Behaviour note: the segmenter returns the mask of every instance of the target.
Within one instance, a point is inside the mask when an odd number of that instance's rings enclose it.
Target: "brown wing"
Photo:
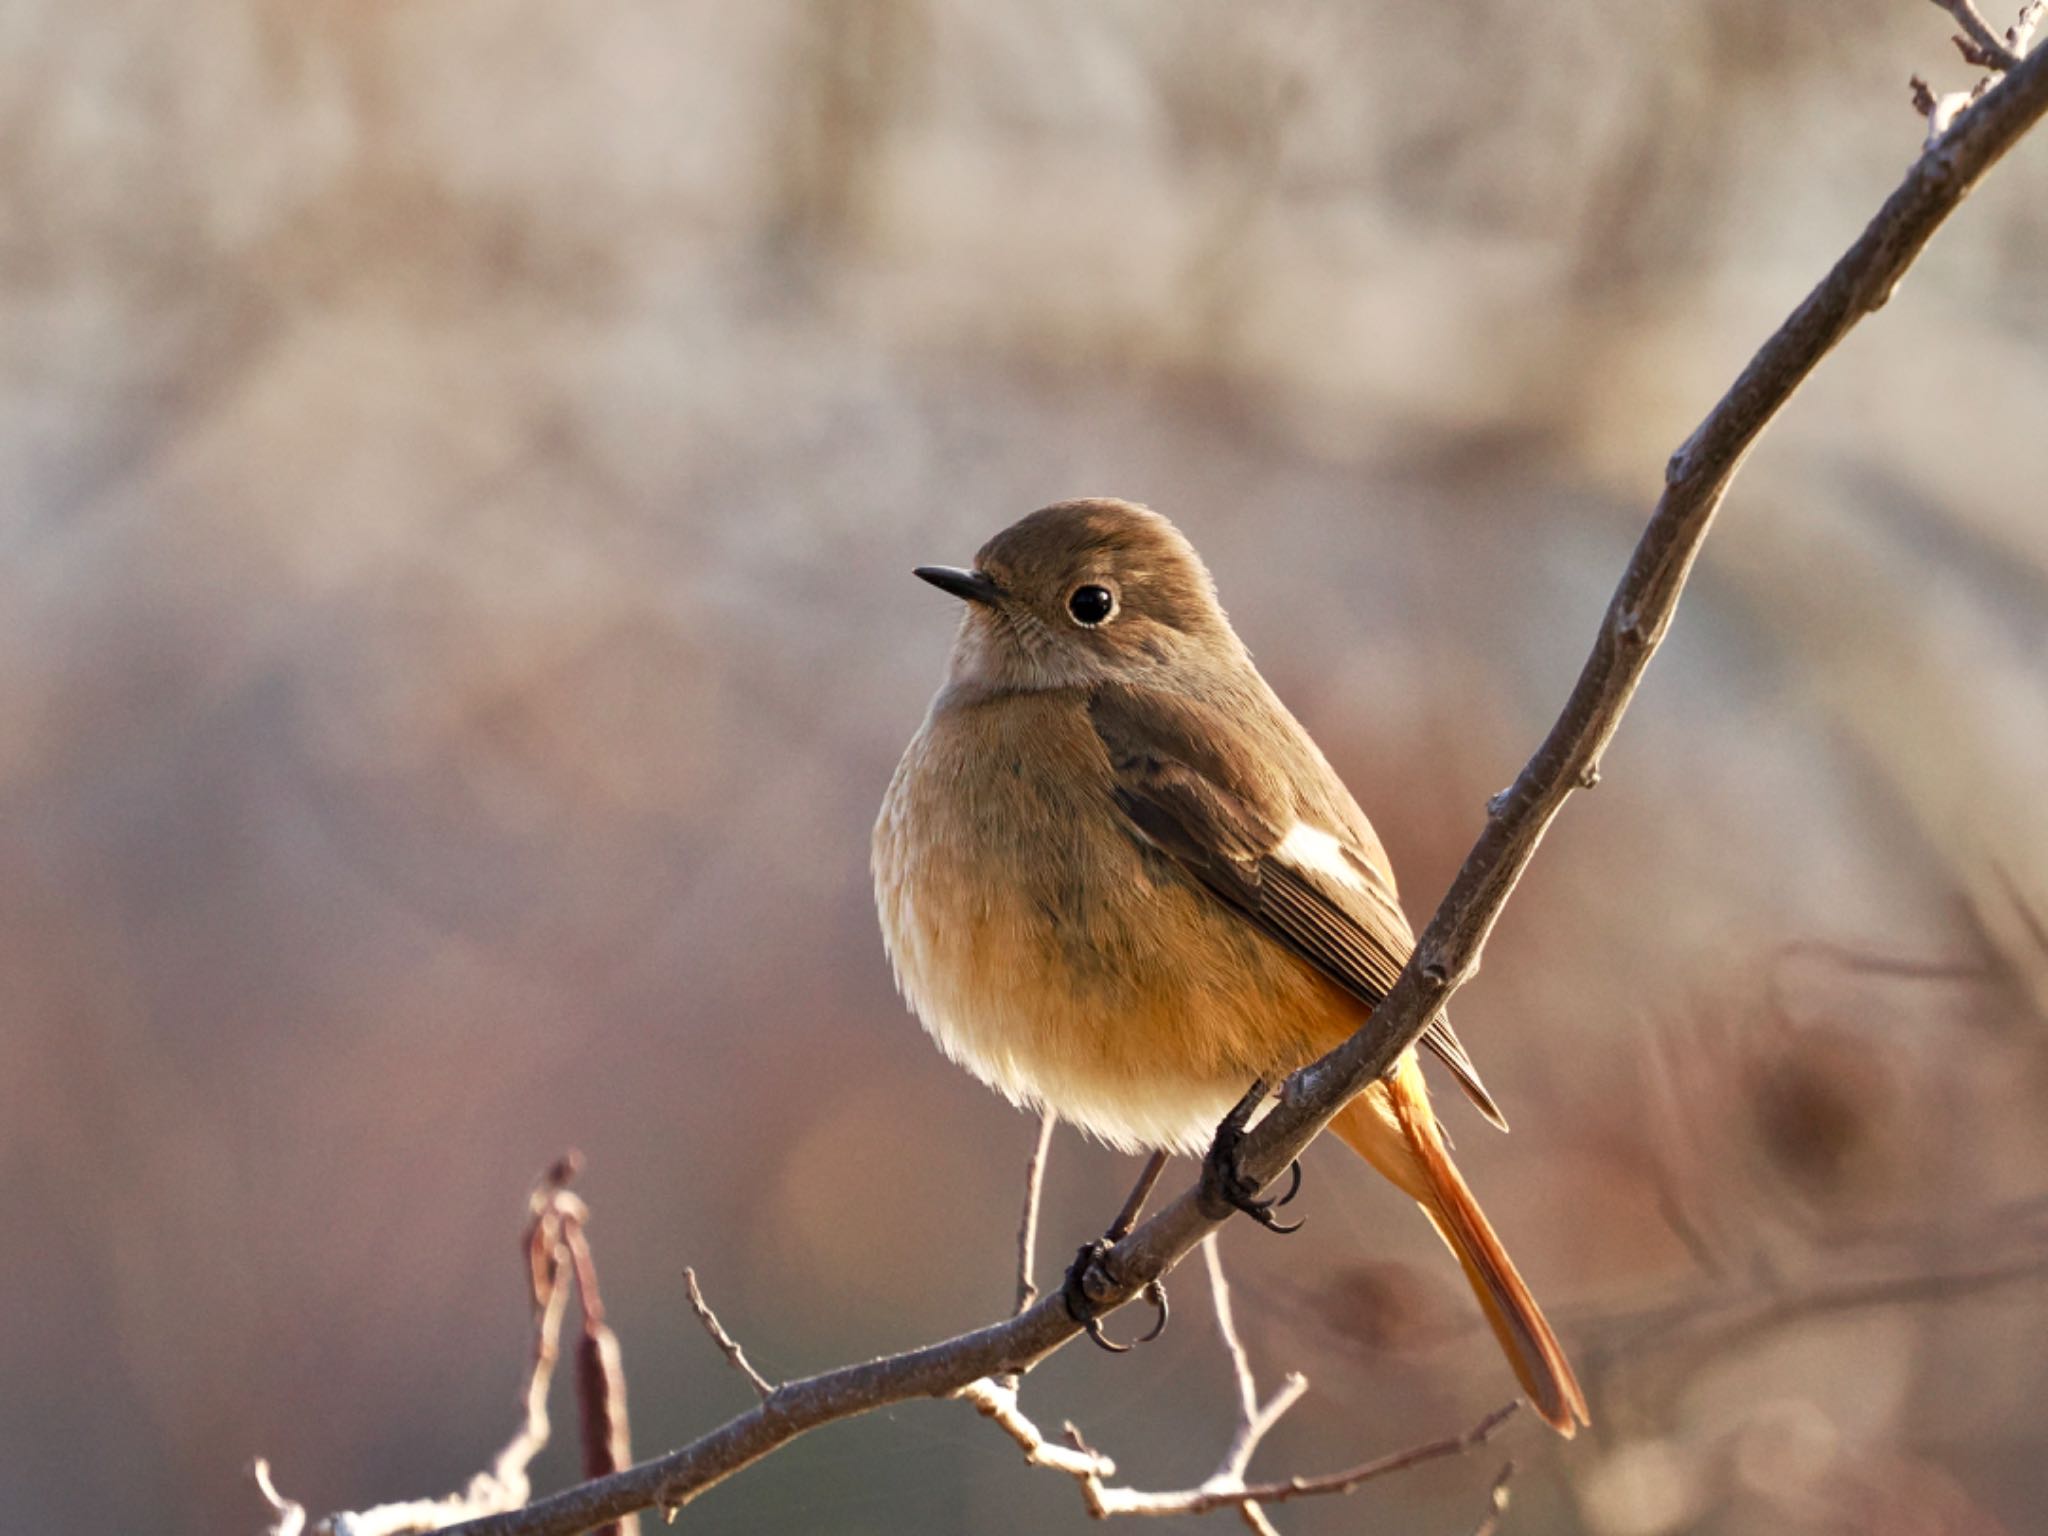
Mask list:
[[[1110,758],[1115,803],[1137,834],[1173,859],[1196,883],[1371,1008],[1384,1001],[1413,948],[1413,936],[1385,874],[1377,847],[1363,848],[1349,827],[1317,825],[1333,793],[1351,805],[1339,783],[1304,792],[1295,781],[1302,775],[1334,776],[1293,720],[1268,695],[1243,697],[1227,731],[1217,710],[1197,701],[1119,685],[1100,688],[1090,698],[1090,717]],[[1485,1116],[1504,1131],[1507,1123],[1447,1021],[1439,1019],[1421,1037]],[[1237,721],[1258,722],[1250,739]]]

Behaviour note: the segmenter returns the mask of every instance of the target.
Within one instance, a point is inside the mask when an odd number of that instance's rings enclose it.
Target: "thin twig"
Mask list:
[[[280,1496],[274,1485],[268,1461],[259,1456],[250,1464],[249,1472],[260,1494],[276,1517],[269,1528],[269,1536],[302,1536],[307,1518],[307,1513],[303,1505]]]
[[[1046,1111],[1041,1118],[1034,1149],[1027,1166],[1026,1191],[1017,1240],[1018,1261],[1015,1315],[1022,1315],[1039,1296],[1034,1279],[1035,1251],[1042,1198],[1044,1171],[1057,1117],[1052,1111]]]
[[[1510,1461],[1501,1468],[1489,1490],[1489,1512],[1473,1532],[1473,1536],[1495,1536],[1509,1504],[1511,1481],[1516,1471],[1515,1463]]]
[[[1261,1405],[1247,1351],[1236,1329],[1230,1290],[1222,1268],[1216,1235],[1211,1233],[1202,1246],[1219,1336],[1231,1361],[1239,1405],[1238,1427],[1231,1445],[1211,1481],[1241,1480],[1255,1452],[1267,1433],[1307,1390],[1308,1380],[1301,1372],[1290,1372],[1272,1399]]]
[[[1290,1372],[1274,1399],[1261,1406],[1249,1355],[1236,1328],[1231,1293],[1221,1264],[1218,1234],[1212,1233],[1203,1241],[1202,1248],[1219,1336],[1232,1365],[1239,1410],[1237,1433],[1211,1482],[1233,1481],[1239,1485],[1261,1440],[1307,1389],[1308,1380],[1301,1372]],[[1257,1503],[1248,1501],[1239,1508],[1240,1519],[1259,1536],[1278,1536]]]
[[[1247,1137],[1239,1159],[1246,1177],[1270,1182],[1302,1151],[1340,1107],[1392,1066],[1478,968],[1483,946],[1529,860],[1570,793],[1593,780],[1599,762],[1676,610],[1684,585],[1730,482],[1769,423],[1810,373],[1865,315],[1882,306],[1929,239],[1985,174],[2048,110],[2048,50],[2036,49],[1919,158],[1853,246],[1770,338],[1667,466],[1663,494],[1620,580],[1587,661],[1556,723],[1509,789],[1502,794],[1388,998],[1348,1042],[1291,1079],[1279,1103]],[[1015,1318],[945,1341],[784,1385],[772,1399],[665,1456],[510,1512],[460,1526],[462,1536],[569,1536],[630,1510],[681,1504],[813,1428],[910,1398],[952,1396],[981,1377],[1027,1368],[1080,1331],[1059,1297],[1046,1297]],[[1106,1299],[1121,1305],[1171,1269],[1213,1226],[1191,1187],[1111,1251]]]
[[[1239,1406],[1240,1426],[1249,1426],[1257,1416],[1259,1406],[1255,1380],[1247,1352],[1237,1331],[1228,1285],[1222,1269],[1216,1233],[1206,1236],[1201,1244],[1219,1337],[1231,1362]]]
[[[1244,1524],[1258,1536],[1280,1536],[1277,1528],[1273,1526],[1261,1507],[1256,1502],[1248,1502],[1239,1507],[1238,1513]]]
[[[1931,0],[1957,20],[1966,35],[1955,37],[1954,42],[1966,61],[1977,66],[1997,71],[2008,71],[2020,65],[2021,57],[1988,23],[1971,0]]]
[[[743,1348],[724,1328],[704,1297],[694,1269],[685,1267],[684,1274],[690,1306],[707,1333],[732,1366],[746,1377],[763,1403],[768,1403],[777,1389],[761,1375],[746,1358]]]
[[[1039,1293],[1035,1281],[1035,1254],[1043,1194],[1044,1173],[1058,1116],[1048,1109],[1041,1117],[1033,1149],[1027,1165],[1025,1194],[1017,1238],[1017,1268],[1015,1316],[1021,1316],[1037,1298]],[[1002,1373],[997,1382],[1014,1393],[1021,1381],[1021,1372]]]
[[[1025,1451],[1028,1465],[1045,1467],[1079,1477],[1114,1476],[1115,1462],[1092,1450],[1078,1449],[1052,1442],[1020,1409],[1016,1388],[990,1378],[982,1378],[961,1389],[957,1396],[991,1419]]]
[[[1149,1156],[1123,1205],[1112,1221],[1105,1235],[1110,1241],[1118,1241],[1132,1231],[1157,1185],[1170,1155],[1163,1151],[1156,1151]]]

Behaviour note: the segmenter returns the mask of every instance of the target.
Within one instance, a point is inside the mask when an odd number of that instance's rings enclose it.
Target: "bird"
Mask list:
[[[944,1054],[1018,1105],[1049,1113],[1118,1150],[1201,1155],[1251,1084],[1273,1082],[1349,1037],[1387,994],[1415,946],[1387,855],[1374,828],[1317,745],[1265,681],[1231,625],[1203,559],[1167,517],[1129,501],[1096,497],[1048,505],[995,534],[967,567],[919,566],[914,574],[965,603],[942,682],[890,781],[873,832],[871,865],[880,926],[900,993]],[[1420,1207],[1453,1253],[1531,1405],[1563,1436],[1590,1421],[1586,1400],[1556,1336],[1452,1159],[1413,1046],[1330,1122],[1340,1139]],[[1448,1020],[1438,1019],[1420,1041],[1491,1123],[1507,1124]]]

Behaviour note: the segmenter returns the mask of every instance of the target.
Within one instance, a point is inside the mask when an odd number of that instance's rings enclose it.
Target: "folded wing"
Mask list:
[[[1272,700],[1270,716],[1258,709],[1267,699],[1251,700],[1231,718],[1267,721],[1273,741],[1227,729],[1214,707],[1182,697],[1117,685],[1098,689],[1090,698],[1090,716],[1111,762],[1115,803],[1136,834],[1174,860],[1197,884],[1372,1009],[1384,1000],[1413,949],[1414,936],[1400,908],[1370,826],[1296,723]],[[1504,1131],[1507,1123],[1447,1020],[1439,1019],[1421,1037],[1484,1115]]]

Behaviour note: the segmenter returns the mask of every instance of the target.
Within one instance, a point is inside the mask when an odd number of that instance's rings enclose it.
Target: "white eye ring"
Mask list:
[[[1113,619],[1121,608],[1115,589],[1101,582],[1084,582],[1073,589],[1068,595],[1066,603],[1067,612],[1074,623],[1083,628],[1097,628]]]

